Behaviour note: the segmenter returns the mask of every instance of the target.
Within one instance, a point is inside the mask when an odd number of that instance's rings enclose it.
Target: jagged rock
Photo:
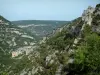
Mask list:
[[[46,59],[46,66],[48,64],[52,64],[54,61],[54,57],[56,60],[56,57],[55,52],[52,54],[47,56]]]
[[[85,9],[82,15],[82,19],[86,24],[91,25],[92,19],[92,15],[95,9],[92,7],[90,5],[86,11]]]

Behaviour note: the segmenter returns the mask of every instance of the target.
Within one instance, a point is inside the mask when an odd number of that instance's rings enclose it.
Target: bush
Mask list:
[[[74,68],[76,69],[74,69],[75,73],[83,73],[83,75],[86,74],[84,75],[88,74],[89,75],[89,74],[94,75],[98,75],[100,72],[100,64],[99,66],[100,62],[100,37],[96,34],[92,34],[86,37],[85,38],[85,42],[83,42],[81,46],[80,45],[76,51],[75,56]],[[76,65],[78,66],[75,66]]]
[[[72,44],[72,43],[74,39],[74,38],[71,34],[66,31],[61,31],[63,32],[59,32],[54,36],[52,37],[47,40],[47,44],[49,45],[54,49],[61,50],[59,51],[64,50],[66,49],[64,48],[68,45]]]

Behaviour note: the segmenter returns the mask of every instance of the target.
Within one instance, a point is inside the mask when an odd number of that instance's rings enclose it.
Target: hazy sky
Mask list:
[[[99,3],[100,3],[100,0],[0,0],[0,15],[4,16],[6,19],[7,17],[7,19],[12,21],[13,20],[71,20],[76,18],[80,16],[81,16],[82,13],[84,9],[85,9],[89,6],[92,5],[90,6],[94,6]]]

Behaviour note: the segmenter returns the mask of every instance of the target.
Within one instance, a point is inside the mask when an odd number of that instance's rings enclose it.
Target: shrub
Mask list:
[[[75,60],[74,65],[78,65],[73,67],[76,69],[74,69],[75,73],[78,73],[79,70],[79,73],[82,73],[86,75],[86,74],[90,75],[89,74],[93,75],[91,74],[96,75],[98,75],[100,72],[100,64],[99,66],[100,60],[100,37],[96,34],[92,34],[86,37],[85,38],[85,42],[83,42],[81,46],[80,45],[76,51],[75,56]]]

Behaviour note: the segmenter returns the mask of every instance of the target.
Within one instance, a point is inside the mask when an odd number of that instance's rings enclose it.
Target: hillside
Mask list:
[[[38,39],[41,39],[46,36],[52,33],[52,31],[62,26],[66,23],[71,23],[68,21],[59,21],[45,20],[22,20],[18,21],[12,21],[13,24],[14,22],[14,24],[28,32],[31,32],[29,33],[34,34],[38,37],[40,38]]]
[[[8,68],[6,70],[2,70],[2,75],[100,75],[100,64],[99,66],[100,60],[100,4],[97,4],[95,8],[94,8],[90,6],[85,10],[84,11],[81,17],[77,18],[70,23],[68,24],[64,24],[64,26],[55,30],[53,34],[45,39],[43,42],[44,43],[38,44],[38,46],[35,50],[30,53],[26,55],[23,55],[23,57],[19,59],[14,58],[12,58],[17,60],[16,63],[12,63],[12,65]]]
[[[29,47],[30,47],[30,46],[34,46],[36,42],[35,38],[34,37],[29,35],[29,33],[27,33],[20,28],[14,25],[9,21],[4,18],[5,17],[0,16],[0,73],[1,73],[3,68],[4,70],[6,66],[7,68],[7,66],[12,64],[13,60],[12,57],[19,56],[17,55],[24,54],[22,53],[27,51],[26,49],[23,49]],[[29,51],[33,50],[32,49],[32,47],[28,50]],[[21,47],[22,49],[20,49]]]

